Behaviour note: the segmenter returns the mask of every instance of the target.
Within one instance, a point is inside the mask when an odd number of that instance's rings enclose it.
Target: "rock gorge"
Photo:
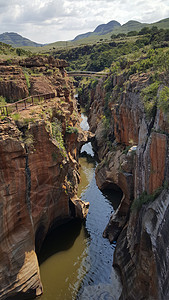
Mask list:
[[[53,227],[75,218],[85,219],[89,205],[77,198],[77,188],[80,178],[78,170],[78,149],[88,138],[88,133],[84,134],[81,130],[79,124],[80,117],[74,97],[73,86],[64,69],[66,62],[56,60],[51,57],[31,57],[23,60],[10,62],[0,61],[0,91],[2,95],[12,102],[28,96],[52,92],[56,93],[56,97],[47,102],[42,102],[27,109],[12,113],[8,116],[1,117],[0,126],[0,179],[1,183],[0,212],[0,299],[31,299],[41,294],[43,290],[40,277],[37,254],[49,230]]]
[[[0,219],[0,299],[31,299],[41,294],[43,290],[40,278],[37,254],[47,233],[54,227],[75,218],[85,218],[88,210],[88,205],[77,198],[77,188],[80,178],[79,173],[78,154],[81,146],[95,135],[94,147],[100,161],[96,169],[96,179],[98,187],[102,190],[107,189],[116,189],[122,191],[123,195],[120,205],[111,217],[103,234],[111,243],[116,242],[116,246],[113,265],[120,275],[123,287],[120,300],[149,299],[160,300],[169,298],[168,275],[168,267],[169,259],[168,249],[169,245],[167,233],[168,225],[169,196],[168,189],[169,179],[168,162],[168,142],[169,130],[168,113],[158,103],[161,91],[168,86],[168,75],[160,72],[157,85],[155,79],[155,74],[148,72],[136,72],[128,76],[125,71],[118,74],[111,72],[104,78],[85,85],[81,84],[79,91],[79,99],[82,104],[86,103],[89,113],[90,132],[84,134],[79,125],[80,117],[73,94],[73,86],[64,69],[68,64],[64,61],[55,60],[53,57],[36,56],[18,61],[0,61],[0,93],[11,102],[33,95],[43,94],[52,92],[56,93],[56,97],[18,112],[14,112],[5,117],[1,116],[0,127],[0,176],[1,182]],[[145,93],[150,94],[149,101],[151,105],[146,108]]]
[[[160,83],[156,90],[156,101],[152,108],[148,111],[143,100],[143,94],[146,88],[155,87],[152,78],[152,72],[138,73],[128,76],[123,71],[119,76],[111,72],[103,79],[94,82],[80,83],[79,101],[86,104],[89,109],[89,118],[90,130],[95,133],[95,149],[98,154],[100,162],[96,170],[96,180],[100,189],[119,189],[124,193],[119,207],[111,217],[103,235],[109,239],[111,243],[117,241],[113,264],[120,275],[123,287],[122,293],[120,297],[121,300],[149,299],[160,300],[169,298],[168,272],[169,257],[168,225],[169,196],[168,185],[169,181],[168,140],[169,128],[168,115],[157,104],[160,93],[164,86],[168,86],[168,78],[166,74],[160,74]]]

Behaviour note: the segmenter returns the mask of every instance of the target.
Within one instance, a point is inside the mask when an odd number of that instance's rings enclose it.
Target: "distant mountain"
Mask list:
[[[20,35],[16,33],[12,32],[6,32],[2,34],[0,34],[0,42],[2,42],[6,44],[8,44],[14,47],[21,47],[25,46],[34,47],[38,47],[43,46],[43,44],[39,44],[28,39],[23,37]]]
[[[119,27],[122,25],[118,22],[113,20],[114,21],[111,21],[106,24],[102,24],[96,27],[96,30],[95,28],[94,33],[98,34],[99,35],[106,34],[112,31],[112,29],[113,31],[115,27]]]
[[[169,27],[169,18],[167,18],[162,20],[161,20],[157,22],[151,23],[142,23],[137,21],[131,20],[124,24],[116,30],[116,28],[114,29],[112,33],[116,33],[114,34],[121,33],[126,33],[130,31],[140,31],[143,27],[147,27],[152,28],[154,26],[158,27],[158,29],[168,29]]]
[[[149,24],[138,22],[140,21],[129,20],[131,21],[129,21],[121,26],[123,27],[121,28],[125,28],[124,27],[129,29],[133,29],[134,27],[134,29],[139,26],[145,25],[145,26]]]
[[[96,28],[93,32],[89,32],[76,36],[74,40],[71,42],[73,42],[84,39],[85,38],[84,42],[87,42],[86,38],[90,38],[90,41],[93,36],[93,41],[97,42],[97,35],[98,37],[99,35],[98,40],[101,38],[106,38],[110,39],[111,34],[126,33],[130,31],[140,31],[143,27],[147,27],[151,28],[152,26],[156,26],[160,29],[161,28],[165,29],[169,28],[169,18],[168,18],[152,23],[142,23],[137,21],[131,20],[126,23],[122,25],[118,22],[113,20],[106,24],[102,24],[96,27]]]
[[[131,20],[121,26],[119,22],[115,21],[111,21],[109,23],[100,25],[96,27],[96,28],[93,32],[89,32],[82,34],[78,35],[73,41],[60,41],[44,45],[44,46],[39,48],[38,51],[40,53],[46,52],[51,52],[59,50],[68,50],[68,49],[73,47],[73,48],[77,47],[81,45],[90,45],[95,44],[98,42],[112,41],[112,35],[117,35],[120,33],[124,33],[126,34],[131,31],[135,31],[139,32],[143,27],[147,27],[152,28],[153,26],[157,26],[159,30],[160,29],[169,29],[169,18],[167,18],[157,22],[149,24],[150,23],[142,23],[137,21]],[[112,30],[109,31],[109,29],[111,27],[112,23],[112,22],[116,25]],[[35,47],[31,47],[31,51],[37,52],[37,49]],[[106,33],[103,33],[107,31],[106,30],[110,32]],[[109,26],[110,23],[110,27]]]
[[[76,41],[81,39],[86,38],[92,35],[103,35],[108,33],[114,30],[115,28],[120,27],[121,27],[121,24],[118,22],[114,20],[111,21],[106,24],[102,24],[96,27],[96,28],[93,32],[89,32],[76,36],[73,41]]]
[[[84,38],[88,38],[89,36],[93,35],[93,32],[86,32],[88,33],[81,34],[75,37],[72,41],[76,41]]]

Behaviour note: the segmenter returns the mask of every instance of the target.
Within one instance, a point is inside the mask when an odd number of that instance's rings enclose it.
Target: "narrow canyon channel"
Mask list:
[[[95,179],[95,170],[97,162],[90,142],[82,147],[80,158],[80,167],[81,182],[79,185],[79,196],[83,201],[90,202],[90,206],[88,215],[86,221],[82,223],[75,221],[69,223],[61,226],[50,233],[43,244],[39,257],[41,277],[44,289],[44,294],[38,299],[43,300],[96,299],[110,299],[117,300],[121,288],[116,274],[112,270],[113,254],[115,245],[110,245],[108,240],[103,238],[102,234],[109,220],[111,214],[117,207],[121,198],[121,193],[111,191],[103,193],[98,189]],[[81,126],[84,131],[89,129],[87,118],[83,112]]]

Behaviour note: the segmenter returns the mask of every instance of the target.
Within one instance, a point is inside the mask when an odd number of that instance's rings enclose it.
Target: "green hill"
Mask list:
[[[38,48],[36,47],[26,47],[27,49],[33,51],[31,52],[47,53],[45,52],[50,53],[56,50],[60,50],[63,49],[67,50],[73,48],[86,45],[91,45],[102,42],[109,42],[113,39],[111,38],[112,34],[116,35],[120,33],[124,33],[126,34],[131,31],[135,31],[139,32],[142,28],[147,27],[152,28],[153,26],[157,26],[159,30],[160,29],[169,29],[169,18],[167,18],[157,22],[149,24],[131,20],[121,26],[117,26],[111,31],[107,33],[101,34],[102,30],[99,30],[99,34],[94,34],[94,32],[91,33],[93,34],[86,33],[78,36],[83,36],[83,38],[79,38],[75,40],[71,41],[61,41],[49,44]],[[108,22],[110,23],[104,25],[107,25],[112,22]],[[98,27],[103,25],[99,25]],[[119,24],[121,23],[116,22]]]
[[[13,32],[5,32],[7,33],[0,34],[0,42],[11,45],[11,46],[16,47],[28,46],[31,47],[39,47],[44,45],[33,42],[30,40],[26,38],[25,38],[18,34]]]
[[[89,36],[98,35],[102,35],[106,34],[110,32],[115,28],[117,27],[121,27],[121,24],[119,22],[112,20],[114,21],[111,21],[106,24],[102,24],[96,27],[96,28],[93,32],[89,32],[76,36],[73,41],[76,41],[84,38],[88,38]]]
[[[116,33],[114,34],[123,33],[127,33],[131,31],[140,31],[142,28],[147,27],[152,28],[153,26],[157,26],[158,29],[169,29],[169,18],[168,18],[160,21],[148,24],[149,23],[142,23],[137,21],[131,20],[124,24],[119,28],[115,28],[111,34]]]
[[[151,49],[166,48],[169,46],[169,29],[157,28],[157,26],[150,27],[144,27],[138,31],[130,31],[127,33],[113,34],[111,40],[101,41],[98,43],[82,45],[77,47],[58,50],[53,50],[51,53],[54,57],[67,60],[69,63],[69,70],[78,70],[97,71],[101,71],[111,66],[112,62],[116,61],[120,56],[125,56],[125,59],[120,62],[120,64],[125,65],[130,55],[133,51],[137,51],[141,57],[145,51],[153,50]],[[127,25],[131,26],[133,24],[131,22]]]

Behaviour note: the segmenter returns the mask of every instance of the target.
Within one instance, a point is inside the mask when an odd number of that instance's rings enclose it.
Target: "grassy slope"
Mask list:
[[[135,21],[130,21],[120,27],[115,28],[113,31],[107,34],[103,35],[93,35],[87,38],[82,39],[77,41],[61,41],[49,44],[42,47],[37,48],[33,47],[23,47],[33,52],[37,52],[41,53],[48,52],[55,50],[53,48],[58,49],[56,50],[63,49],[67,49],[84,45],[89,44],[93,44],[98,42],[101,40],[107,41],[111,40],[111,35],[114,34],[122,33],[126,33],[130,31],[140,31],[144,26],[152,28],[150,27],[156,26],[159,28],[168,29],[169,27],[169,18],[150,24],[142,23]]]
[[[0,59],[10,60],[11,59],[18,59],[22,57],[26,57],[31,55],[30,51],[28,51],[21,49],[17,48],[19,49],[14,48],[10,45],[0,42]]]
[[[169,46],[169,29],[165,30],[157,29],[157,27],[153,27],[148,30],[148,33],[144,31],[141,32],[135,36],[130,37],[126,36],[122,37],[115,36],[112,41],[103,41],[91,45],[87,44],[83,46],[75,47],[73,49],[69,49],[55,50],[51,53],[54,57],[67,60],[69,63],[69,70],[80,70],[97,71],[101,71],[106,68],[109,68],[112,63],[116,61],[123,56],[123,61],[128,59],[132,54],[134,50],[140,52],[140,55],[143,55],[145,48],[148,49],[165,48]],[[134,56],[132,60],[135,60]]]
[[[11,33],[5,32],[7,33],[0,34],[0,42],[2,42],[6,44],[8,44],[14,47],[22,47],[22,46],[37,47],[41,45],[41,44],[36,43],[26,38],[25,38],[18,34],[13,32],[9,32]]]

